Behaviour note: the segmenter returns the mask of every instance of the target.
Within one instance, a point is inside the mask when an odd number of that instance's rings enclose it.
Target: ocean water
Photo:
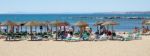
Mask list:
[[[107,19],[103,17],[107,17],[117,16],[122,17],[150,17],[150,14],[0,14],[0,22],[5,22],[6,20],[10,20],[15,22],[19,22],[34,21],[44,21],[42,22],[47,21],[54,21],[56,20],[65,21],[69,22],[72,26],[75,22],[80,21],[84,21],[88,23],[90,27],[92,27],[93,30],[96,31],[96,27],[92,25],[97,21],[110,20],[111,20],[115,21],[119,23],[119,25],[117,25],[113,28],[117,31],[128,31],[128,32],[132,30],[135,26],[141,28],[142,26],[142,21],[145,19],[129,19],[125,18],[115,19]]]

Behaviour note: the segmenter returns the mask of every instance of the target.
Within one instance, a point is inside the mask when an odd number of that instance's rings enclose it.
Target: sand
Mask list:
[[[28,40],[20,41],[4,41],[4,39],[1,39],[0,42],[0,56],[150,56],[150,36],[141,36],[144,38],[141,40],[124,41],[109,41],[111,40],[103,41],[88,41],[72,42],[56,41],[26,41]]]

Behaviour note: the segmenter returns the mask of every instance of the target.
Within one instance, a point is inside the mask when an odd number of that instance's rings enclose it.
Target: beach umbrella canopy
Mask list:
[[[75,23],[75,27],[76,26],[80,27],[80,38],[82,35],[84,29],[85,31],[85,28],[89,25],[85,22],[83,21],[79,21]]]
[[[150,25],[150,20],[145,20],[141,23],[145,25]]]
[[[83,21],[79,21],[75,23],[75,25],[81,27],[85,27],[89,25],[85,22]]]
[[[41,26],[43,24],[40,22],[34,21],[30,21],[26,23],[25,26]]]
[[[48,21],[44,22],[38,22],[38,25],[41,26],[47,26],[52,24]]]
[[[18,22],[17,25],[22,26],[23,26],[28,22]]]
[[[14,26],[18,26],[17,23],[13,22],[8,20],[8,21],[5,22],[0,25],[3,26],[7,26],[7,32],[9,30],[8,26],[12,26],[11,27],[9,32],[14,32]]]
[[[66,26],[71,25],[69,23],[65,21],[66,22],[63,22],[59,25],[62,26]]]
[[[43,22],[43,25],[47,26],[51,24],[49,21],[45,21],[47,22]]]
[[[14,22],[10,21],[7,21],[1,24],[3,26],[17,26],[18,24]]]
[[[113,21],[107,21],[103,23],[101,24],[103,25],[118,25],[118,23]]]
[[[106,21],[98,21],[93,25],[96,26],[97,26],[97,31],[101,32],[100,31],[102,30],[98,27],[100,26],[101,28],[101,25]]]
[[[101,25],[105,22],[103,21],[98,21],[94,24],[97,25]]]
[[[61,30],[61,26],[64,26],[64,30],[65,30],[65,26],[68,26],[69,24],[70,23],[63,21],[65,22],[61,21],[53,21],[49,24],[56,27],[56,41],[58,37],[58,31],[57,27],[60,27]],[[52,29],[52,28],[51,27],[51,29]]]
[[[58,21],[54,21],[50,23],[52,26],[68,26],[70,24],[68,22]]]
[[[113,31],[113,27],[114,25],[118,25],[118,23],[113,21],[107,21],[105,22],[101,25],[107,26],[111,25],[112,27],[112,33]],[[113,36],[111,36],[112,38],[113,40]]]

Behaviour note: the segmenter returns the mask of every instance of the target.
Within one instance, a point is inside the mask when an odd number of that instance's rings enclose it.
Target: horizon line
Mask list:
[[[150,11],[121,11],[123,12],[119,11],[113,11],[109,12],[62,12],[58,13],[60,12],[56,13],[44,12],[0,12],[0,14],[102,14],[100,13],[104,14],[106,13],[107,14],[120,14],[133,13],[150,13]]]

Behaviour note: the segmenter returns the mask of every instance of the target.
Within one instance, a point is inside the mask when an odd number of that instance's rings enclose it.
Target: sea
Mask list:
[[[21,22],[34,21],[38,21],[42,22],[49,21],[55,21],[57,20],[62,21],[66,21],[70,23],[72,25],[73,25],[78,21],[84,21],[88,23],[89,24],[89,28],[90,27],[94,30],[92,31],[96,31],[96,26],[92,26],[98,21],[107,21],[111,20],[115,21],[119,23],[118,25],[114,26],[114,30],[118,31],[122,31],[131,32],[134,28],[135,27],[142,28],[142,21],[146,19],[143,18],[150,19],[150,14],[0,14],[0,22],[2,23],[8,20],[15,22]],[[143,19],[128,19],[131,17],[139,17]],[[122,18],[116,18],[108,19],[108,17],[117,17],[115,16],[120,17]],[[77,26],[76,28],[78,28]]]

